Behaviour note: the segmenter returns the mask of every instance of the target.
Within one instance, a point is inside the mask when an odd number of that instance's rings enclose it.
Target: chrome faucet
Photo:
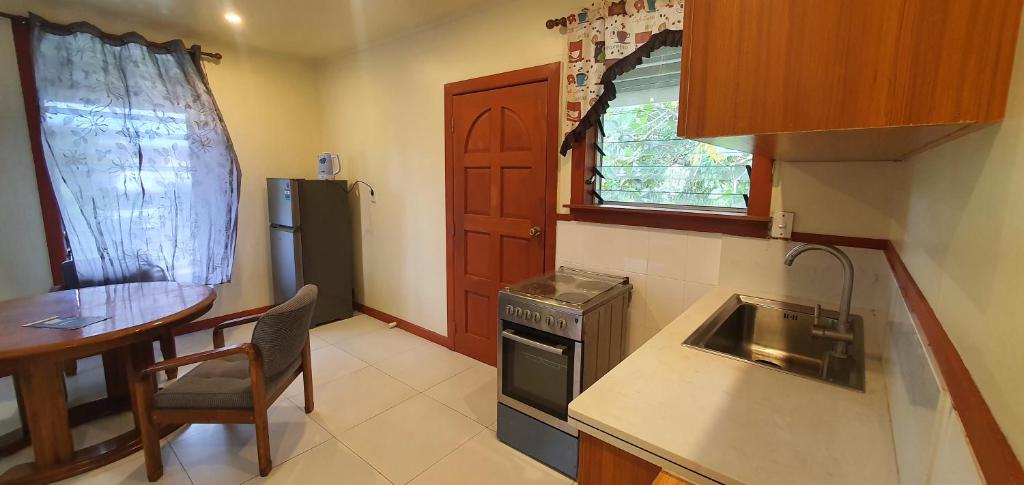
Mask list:
[[[804,252],[817,250],[826,252],[832,255],[842,264],[844,272],[844,279],[839,311],[839,317],[835,330],[820,327],[820,305],[816,306],[814,335],[834,340],[832,353],[835,357],[844,358],[848,356],[847,348],[848,344],[853,342],[853,334],[850,326],[849,319],[854,277],[854,270],[851,260],[843,251],[831,245],[805,243],[795,247],[785,256],[784,264],[791,267],[797,257]]]

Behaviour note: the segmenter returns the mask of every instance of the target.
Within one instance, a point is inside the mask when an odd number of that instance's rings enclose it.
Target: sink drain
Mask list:
[[[766,366],[778,369],[782,369],[782,366],[775,362],[767,360],[761,359],[754,359],[753,362]]]

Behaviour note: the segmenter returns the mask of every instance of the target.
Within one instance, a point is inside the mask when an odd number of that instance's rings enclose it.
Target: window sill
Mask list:
[[[759,216],[719,212],[687,210],[651,207],[641,207],[605,204],[605,205],[569,204],[564,206],[570,209],[570,219],[576,221],[609,224],[727,234],[739,236],[764,238],[768,236],[771,218],[767,216]]]

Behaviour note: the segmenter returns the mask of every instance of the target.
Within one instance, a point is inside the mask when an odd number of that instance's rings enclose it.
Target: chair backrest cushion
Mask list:
[[[318,290],[315,285],[306,285],[300,289],[294,297],[268,311],[259,318],[252,335],[252,343],[259,349],[263,359],[265,373],[268,378],[273,377],[289,369],[294,362],[299,359],[306,340],[312,316],[317,299]]]

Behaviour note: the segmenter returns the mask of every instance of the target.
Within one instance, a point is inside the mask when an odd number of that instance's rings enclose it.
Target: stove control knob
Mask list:
[[[522,317],[523,315],[523,309],[518,307],[516,307],[515,309],[514,307],[515,316],[518,317]]]
[[[534,311],[532,314],[532,320],[537,323],[539,323],[541,320],[541,316],[539,313],[539,312]]]
[[[508,315],[512,315],[514,311],[514,307],[511,305],[506,305],[505,310],[505,314]]]
[[[559,319],[558,322],[558,327],[561,329],[565,329],[567,325],[566,321],[563,319]]]
[[[554,318],[550,315],[545,317],[545,324],[548,326],[552,326],[554,323]]]

